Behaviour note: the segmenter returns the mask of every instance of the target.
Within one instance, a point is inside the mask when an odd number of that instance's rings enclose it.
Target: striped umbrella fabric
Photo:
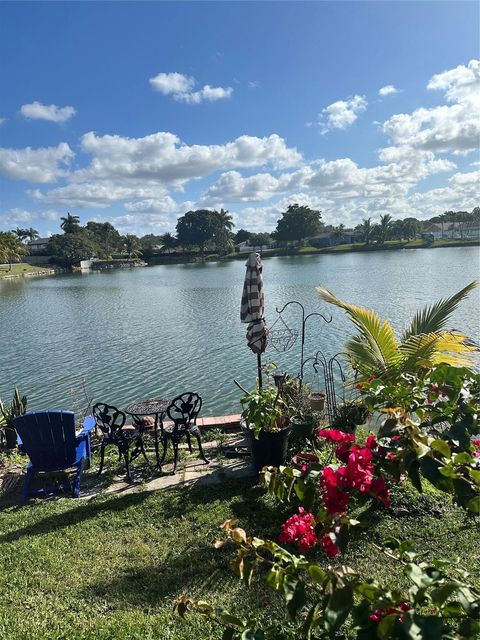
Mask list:
[[[240,317],[242,323],[248,323],[247,331],[246,335],[249,348],[256,354],[260,354],[265,351],[267,344],[268,330],[265,323],[264,316],[264,296],[262,271],[263,265],[259,254],[251,253],[246,263],[246,273],[242,296]]]

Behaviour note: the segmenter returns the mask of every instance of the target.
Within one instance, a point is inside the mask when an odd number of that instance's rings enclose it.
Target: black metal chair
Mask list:
[[[104,462],[104,457],[106,446],[113,445],[117,447],[119,454],[119,460],[123,456],[125,463],[128,481],[132,481],[130,469],[130,463],[141,453],[148,463],[143,441],[142,433],[132,425],[125,425],[126,419],[126,414],[114,406],[103,403],[96,403],[93,408],[92,411],[96,424],[102,435],[100,446],[100,464],[98,475],[102,473]],[[130,449],[132,445],[136,446],[130,455]]]
[[[207,465],[210,462],[205,455],[202,446],[200,430],[196,423],[197,417],[200,411],[202,404],[202,399],[198,394],[191,392],[187,392],[173,399],[166,412],[172,423],[164,426],[162,435],[163,453],[159,464],[161,465],[164,461],[168,445],[168,441],[171,440],[174,452],[174,464],[172,474],[176,473],[178,457],[178,446],[182,437],[185,435],[190,453],[192,453],[191,436],[194,436],[197,440],[200,457]]]

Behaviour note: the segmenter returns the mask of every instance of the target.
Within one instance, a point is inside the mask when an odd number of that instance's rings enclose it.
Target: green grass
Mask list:
[[[287,620],[280,599],[258,579],[249,591],[237,580],[228,567],[231,549],[214,550],[213,543],[219,536],[219,524],[229,517],[237,517],[248,532],[276,539],[281,523],[295,510],[293,505],[278,507],[253,480],[227,480],[221,485],[177,488],[173,490],[116,495],[100,495],[90,500],[63,498],[33,501],[26,506],[8,505],[0,508],[0,637],[5,640],[76,638],[102,640],[158,639],[162,640],[221,639],[221,630],[195,615],[185,622],[172,615],[172,603],[182,592],[227,607],[240,614],[249,612],[268,620]],[[375,543],[391,535],[415,540],[417,548],[430,550],[428,555],[450,559],[455,567],[476,571],[478,584],[478,532],[460,510],[450,505],[444,497],[433,491],[420,496],[406,486],[395,489],[394,502],[400,509],[397,515],[380,507],[372,509],[369,518],[372,528],[355,532],[345,561],[389,586],[405,584],[400,568],[376,549]],[[93,482],[93,471],[86,475],[85,488]],[[320,551],[319,562],[327,563]]]
[[[27,263],[18,263],[10,265],[12,266],[11,270],[8,270],[8,266],[2,265],[0,268],[0,278],[7,276],[18,275],[28,275],[34,273],[49,273],[53,270],[51,266],[45,267],[38,265],[31,265]]]

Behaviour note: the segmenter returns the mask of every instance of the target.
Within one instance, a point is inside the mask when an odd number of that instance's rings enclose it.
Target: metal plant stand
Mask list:
[[[300,373],[299,378],[301,388],[303,381],[303,374],[305,361],[304,358],[305,332],[307,321],[312,317],[317,316],[322,318],[327,323],[332,323],[332,315],[328,320],[322,313],[314,312],[305,315],[305,307],[298,301],[293,300],[286,303],[280,311],[277,307],[276,310],[280,318],[284,310],[290,305],[298,305],[300,308],[302,313],[301,332],[300,331],[301,339]],[[282,320],[285,326],[293,335],[295,332],[287,327],[286,323]],[[289,348],[292,348],[294,341],[290,341]],[[298,332],[296,332],[297,336]]]
[[[340,375],[341,382],[345,384],[346,380],[342,366],[339,360],[340,352],[328,359],[321,351],[318,351],[313,360],[313,367],[317,374],[320,366],[323,372],[325,388],[325,412],[328,419],[329,423],[333,422],[337,415],[337,395],[335,381],[334,368],[336,367]],[[345,401],[343,390],[342,391],[342,400]]]

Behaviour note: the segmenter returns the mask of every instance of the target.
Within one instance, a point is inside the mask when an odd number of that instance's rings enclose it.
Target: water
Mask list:
[[[175,265],[0,282],[0,398],[10,400],[15,384],[29,397],[29,409],[75,408],[83,403],[83,382],[90,398],[124,407],[132,401],[153,397],[170,397],[186,390],[197,390],[204,399],[203,415],[217,415],[240,411],[240,393],[233,383],[234,376],[248,389],[255,383],[256,357],[245,345],[245,326],[239,322],[239,309],[245,269],[243,260],[216,263]],[[341,311],[322,302],[315,292],[315,285],[326,286],[339,297],[374,309],[401,330],[418,308],[456,291],[479,276],[479,253],[477,247],[270,258],[264,260],[264,274],[267,322],[271,327],[276,318],[275,308],[294,298],[304,304],[307,313],[320,312],[333,317],[331,325],[316,317],[308,319],[305,344],[305,358],[320,350],[332,355],[339,351],[352,326]],[[480,331],[479,314],[480,293],[478,288],[455,314],[450,325],[478,339]],[[294,374],[299,372],[300,342],[299,338],[287,353],[278,353],[270,347],[263,358]],[[284,314],[286,325],[299,329],[299,309],[292,304]],[[321,385],[309,362],[306,366],[306,378],[315,387]]]

